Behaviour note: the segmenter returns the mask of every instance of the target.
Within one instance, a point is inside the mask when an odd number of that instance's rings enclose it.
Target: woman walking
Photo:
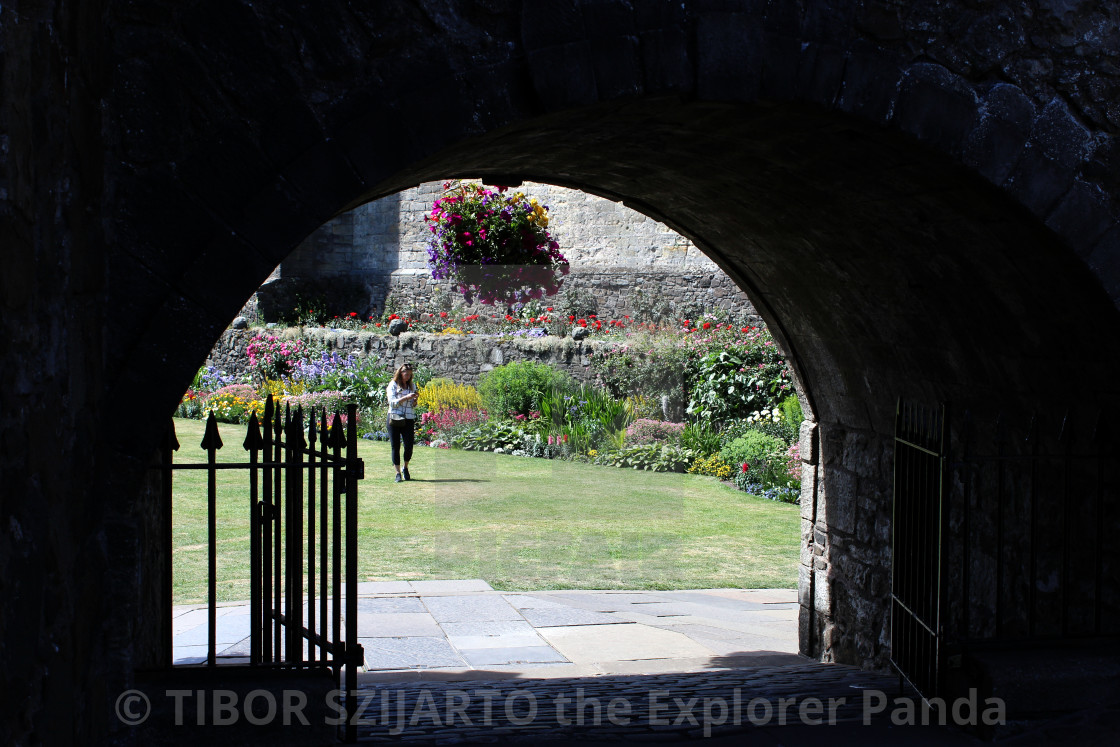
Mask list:
[[[415,418],[414,407],[418,399],[418,391],[412,380],[413,370],[406,362],[397,369],[387,387],[387,400],[389,405],[388,428],[392,451],[392,462],[396,470],[395,482],[399,482],[410,479],[408,467],[413,451]],[[404,445],[403,470],[400,450],[402,440]]]

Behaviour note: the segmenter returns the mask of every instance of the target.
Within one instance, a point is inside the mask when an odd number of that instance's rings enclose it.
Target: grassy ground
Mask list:
[[[366,479],[359,484],[359,580],[392,580],[480,578],[501,590],[584,588],[588,589],[763,588],[795,588],[797,579],[799,516],[798,507],[751,497],[708,477],[646,472],[513,456],[417,447],[411,467],[413,481],[393,484],[388,444],[362,441],[360,451],[366,465]],[[204,471],[178,471],[175,476],[174,535],[174,603],[180,604],[206,601],[206,480]],[[218,515],[218,596],[221,601],[249,598],[248,476],[242,471],[219,472]],[[204,462],[201,421],[175,420],[180,446],[176,462]],[[245,461],[244,427],[222,425],[219,461]]]

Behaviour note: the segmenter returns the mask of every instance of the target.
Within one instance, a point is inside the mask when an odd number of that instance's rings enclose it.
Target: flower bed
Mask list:
[[[664,325],[634,325],[629,319],[601,321],[591,316],[564,318],[551,307],[527,304],[515,314],[453,316],[449,311],[423,312],[413,324],[441,332],[458,347],[460,334],[508,337],[539,330],[543,344],[563,339],[548,334],[550,328],[585,328],[603,341],[592,349],[581,346],[584,365],[590,363],[596,382],[580,384],[554,366],[530,361],[501,365],[481,377],[478,389],[446,378],[433,379],[419,363],[418,441],[438,447],[453,446],[526,456],[580,460],[632,469],[684,471],[735,483],[740,488],[781,501],[797,495],[801,469],[796,440],[801,417],[788,369],[765,328],[741,327],[713,317]],[[300,330],[288,330],[278,335],[256,335],[249,347],[249,377],[242,383],[214,368],[200,371],[180,406],[179,414],[198,418],[211,411],[224,420],[241,421],[262,410],[264,398],[272,394],[293,407],[340,409],[351,403],[359,407],[358,429],[366,438],[385,438],[385,386],[391,373],[372,356],[344,355],[330,347],[340,341],[316,333],[300,339]],[[755,450],[742,455],[744,437]]]

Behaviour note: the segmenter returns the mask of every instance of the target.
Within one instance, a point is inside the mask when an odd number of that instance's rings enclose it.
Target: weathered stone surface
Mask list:
[[[141,485],[166,418],[221,331],[275,267],[316,227],[356,205],[453,174],[533,178],[621,199],[688,238],[745,290],[793,359],[821,427],[889,436],[897,395],[1022,411],[1053,404],[1055,371],[1074,370],[1099,407],[1118,405],[1120,266],[1115,143],[1120,127],[1119,35],[1112,4],[1076,1],[1031,3],[762,2],[602,3],[365,3],[188,3],[175,5],[48,0],[0,6],[0,52],[5,81],[0,113],[0,231],[5,265],[0,277],[0,486],[0,621],[0,742],[58,744],[129,743],[111,705],[152,657],[160,625],[143,612],[161,606],[146,590],[161,583],[159,537]],[[844,464],[843,439],[822,431],[820,464],[825,496],[831,606],[805,625],[824,658],[884,667],[886,639],[883,460],[834,501],[828,474]],[[788,94],[750,102],[784,84]]]
[[[481,337],[467,338],[427,333],[406,332],[395,338],[379,334],[317,328],[302,330],[293,328],[280,331],[282,337],[292,339],[302,334],[318,344],[337,351],[340,355],[375,356],[382,365],[392,369],[405,362],[422,363],[438,376],[450,377],[458,382],[476,384],[480,374],[496,366],[515,361],[535,361],[547,363],[566,371],[578,380],[590,381],[594,375],[589,364],[594,351],[604,346],[616,346],[623,343],[617,341],[546,338],[495,338]],[[219,338],[206,361],[206,365],[214,366],[230,375],[249,375],[247,347],[259,331],[229,329]]]
[[[564,306],[566,293],[573,289],[590,295],[601,318],[635,316],[641,304],[669,318],[692,316],[703,310],[725,310],[748,325],[761,321],[747,297],[719,267],[687,239],[658,222],[616,202],[553,185],[525,182],[519,188],[550,208],[550,230],[573,268],[560,295],[544,299],[545,305]],[[330,221],[304,240],[260,290],[261,310],[267,319],[290,314],[298,299],[319,298],[339,313],[358,312],[363,316],[389,309],[451,310],[452,303],[462,306],[462,299],[450,283],[433,281],[427,268],[428,223],[424,220],[434,200],[442,195],[442,182],[431,182],[360,206]],[[484,313],[490,309],[475,303],[470,309]],[[681,276],[684,271],[701,273],[698,278]]]
[[[396,337],[407,331],[409,326],[406,321],[400,319],[396,319],[391,321],[388,328],[390,334]],[[343,344],[342,338],[337,338],[340,346]]]

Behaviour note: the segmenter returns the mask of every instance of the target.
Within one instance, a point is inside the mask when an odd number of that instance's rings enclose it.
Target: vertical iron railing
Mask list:
[[[357,482],[364,477],[364,464],[357,451],[357,407],[350,405],[345,416],[309,410],[305,431],[303,409],[281,408],[269,397],[263,413],[263,423],[251,414],[243,446],[248,453],[248,463],[218,463],[217,455],[223,445],[213,413],[207,418],[202,446],[208,456],[204,464],[174,463],[171,452],[178,447],[173,426],[161,450],[167,518],[163,527],[167,551],[165,587],[167,604],[171,601],[170,582],[172,471],[206,469],[207,497],[207,666],[218,666],[217,633],[217,555],[218,471],[245,470],[249,471],[250,563],[250,647],[248,667],[329,667],[339,688],[345,679],[344,707],[351,708],[364,652],[357,639]],[[357,727],[346,718],[341,732],[345,740],[354,742]],[[164,640],[171,660],[170,626]],[[344,630],[342,608],[343,598],[346,605]]]
[[[946,405],[931,410],[899,399],[896,410],[894,445],[895,459],[892,529],[891,664],[924,698],[932,698],[940,692],[945,661],[944,620],[947,571],[943,540],[947,532],[947,515],[945,505],[948,438]]]

